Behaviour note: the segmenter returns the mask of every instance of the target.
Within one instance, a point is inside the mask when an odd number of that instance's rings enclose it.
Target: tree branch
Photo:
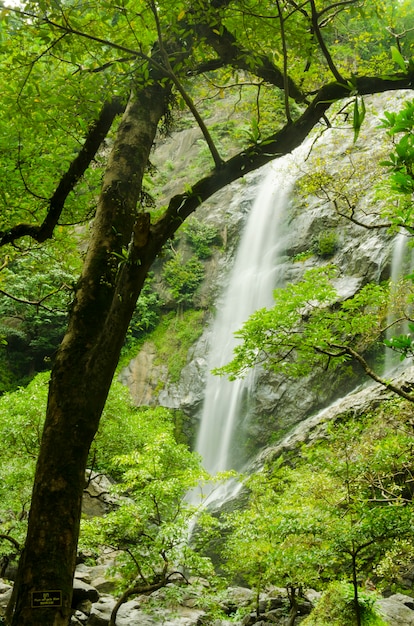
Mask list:
[[[323,86],[301,116],[290,124],[286,124],[280,131],[266,138],[259,144],[250,147],[234,156],[224,163],[219,170],[214,171],[194,185],[189,192],[176,195],[172,198],[164,215],[152,226],[150,246],[155,250],[160,241],[165,243],[176,231],[187,217],[191,214],[206,200],[221,188],[266,164],[292,151],[300,145],[323,117],[333,103],[349,95],[349,87],[344,83],[335,82]],[[405,75],[397,74],[388,78],[366,77],[358,77],[355,82],[359,94],[364,95],[400,89],[412,89],[414,85],[414,72]]]
[[[314,0],[310,0],[311,10],[311,21],[313,30],[319,44],[321,50],[333,75],[339,83],[343,82],[343,78],[337,69],[333,61],[329,51],[324,41],[319,25],[319,15],[316,9]]]
[[[203,24],[195,27],[196,32],[207,41],[219,56],[219,60],[207,62],[210,68],[217,69],[226,65],[246,71],[259,77],[283,90],[287,86],[288,92],[291,98],[298,102],[305,102],[305,96],[290,77],[285,75],[280,69],[271,62],[267,56],[259,54],[257,51],[253,51],[240,47],[235,38],[225,27],[223,24],[213,26],[211,25]]]
[[[402,389],[393,384],[392,382],[383,378],[379,376],[372,370],[367,362],[361,354],[356,351],[352,348],[347,346],[343,346],[332,344],[332,348],[344,350],[342,352],[347,354],[356,360],[362,367],[365,373],[372,379],[394,393],[407,400],[414,403],[414,396],[406,392]]]
[[[0,232],[0,247],[13,242],[22,237],[28,236],[40,243],[52,237],[54,229],[62,213],[67,197],[84,174],[97,152],[102,142],[109,131],[116,116],[124,110],[124,106],[119,98],[115,98],[104,104],[98,118],[90,128],[82,148],[60,180],[53,195],[48,202],[49,206],[47,214],[43,222],[39,225],[24,223],[17,224],[6,231]]]
[[[21,549],[21,547],[18,541],[14,538],[8,535],[4,534],[0,534],[0,540],[6,540],[10,542],[16,548],[19,553]]]
[[[277,0],[278,17],[279,19],[281,33],[283,60],[284,101],[285,107],[286,118],[288,123],[292,122],[289,103],[289,79],[287,70],[288,64],[287,45],[286,40],[284,24],[284,20],[279,0]]]
[[[139,57],[144,58],[146,57],[139,51],[93,35],[76,29],[71,27],[69,23],[61,24],[50,19],[46,15],[40,16],[34,13],[17,9],[13,7],[7,7],[7,10],[30,20],[35,20],[53,27],[60,31],[62,31],[67,34],[75,35],[102,45],[110,46],[110,47],[132,55],[135,58]]]
[[[219,154],[217,149],[211,136],[191,97],[184,88],[174,71],[171,65],[168,54],[164,46],[161,29],[159,21],[157,8],[154,0],[150,0],[151,8],[155,19],[158,36],[158,42],[160,49],[169,77],[172,81],[195,119],[202,133],[212,155],[216,168],[221,167],[223,161]]]

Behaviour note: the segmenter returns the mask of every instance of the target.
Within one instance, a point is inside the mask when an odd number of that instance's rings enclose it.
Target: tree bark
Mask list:
[[[357,578],[357,570],[356,555],[353,551],[352,556],[352,580],[354,599],[353,597],[354,608],[357,626],[361,626],[362,623],[361,610],[359,603],[358,583]]]
[[[149,223],[147,216],[137,210],[143,176],[159,121],[164,112],[169,89],[154,84],[131,97],[122,119],[105,175],[88,251],[72,309],[67,332],[60,347],[52,370],[46,418],[36,472],[25,547],[20,559],[15,589],[7,614],[11,626],[67,626],[71,612],[72,588],[80,521],[82,493],[85,485],[85,472],[90,445],[97,430],[129,321],[153,257],[147,250]],[[118,255],[129,245],[129,259],[120,264]]]

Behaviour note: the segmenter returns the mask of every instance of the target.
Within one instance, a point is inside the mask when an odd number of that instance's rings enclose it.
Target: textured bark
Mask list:
[[[13,626],[67,626],[71,610],[72,586],[80,521],[82,493],[85,485],[85,471],[89,448],[98,426],[129,321],[152,259],[145,254],[149,223],[145,215],[136,213],[143,175],[160,117],[164,112],[168,89],[153,86],[132,97],[124,113],[105,175],[89,248],[73,306],[67,332],[57,354],[52,373],[46,419],[36,473],[26,543],[20,561],[14,596],[9,606],[8,615]],[[62,599],[62,607],[32,607],[32,592],[60,591]],[[130,244],[130,261],[120,265],[116,254]],[[134,227],[140,235],[132,243]]]

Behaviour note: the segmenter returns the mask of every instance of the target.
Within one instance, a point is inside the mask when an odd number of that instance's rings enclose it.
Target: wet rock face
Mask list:
[[[355,148],[352,129],[344,132],[336,130],[325,134],[307,158],[297,165],[297,182],[294,187],[285,223],[281,230],[284,251],[280,259],[285,282],[298,281],[305,270],[328,262],[338,266],[339,273],[337,283],[338,299],[349,298],[368,281],[377,282],[389,276],[392,241],[386,229],[364,228],[338,214],[351,206],[358,220],[370,226],[379,208],[373,188],[376,176],[374,168],[385,148],[381,143],[385,138],[377,130],[378,114],[368,118]],[[320,373],[305,380],[287,380],[265,372],[258,375],[256,385],[240,422],[239,435],[248,441],[248,454],[256,452],[265,445],[329,403],[335,398],[346,393],[362,380],[356,375],[352,380],[341,379],[335,374],[326,374],[322,385]],[[131,389],[137,404],[158,404],[183,411],[193,424],[197,423],[203,402],[211,324],[207,322],[203,335],[190,351],[180,380],[176,385],[169,382],[165,371],[155,364],[149,347],[145,346],[140,354],[122,374],[122,379]],[[219,193],[203,206],[199,216],[217,225],[226,244],[221,257],[216,257],[203,287],[204,293],[217,293],[216,306],[220,306],[220,294],[225,288],[242,227],[259,188],[261,173],[257,172]],[[331,179],[331,190],[326,194],[308,184],[311,176],[318,170]],[[373,111],[393,105],[387,93],[371,101]],[[181,147],[192,139],[183,134],[177,141],[174,150],[182,155]],[[345,203],[338,194],[338,181],[342,184],[341,191],[348,195]],[[326,241],[331,242],[332,249],[327,251]],[[353,151],[352,161],[349,156],[350,147]],[[322,250],[321,240],[326,242]]]
[[[167,369],[165,365],[156,363],[156,357],[157,355],[155,347],[151,342],[145,342],[137,356],[120,372],[119,378],[120,382],[127,386],[130,390],[134,403],[138,406],[150,406],[158,403],[157,387],[159,386],[159,380],[167,380]]]
[[[369,281],[378,282],[389,277],[393,240],[386,229],[370,228],[381,207],[373,188],[379,177],[376,165],[390,150],[384,143],[384,134],[377,131],[382,110],[392,110],[405,94],[384,94],[367,100],[367,116],[357,143],[353,143],[353,128],[325,132],[303,161],[296,164],[297,174],[285,221],[280,233],[283,244],[280,259],[285,282],[298,281],[307,269],[329,263],[336,265],[339,271],[336,286],[339,300],[350,297]],[[219,230],[223,245],[206,267],[206,279],[200,291],[200,305],[210,310],[202,336],[189,351],[188,360],[178,383],[170,383],[166,368],[158,363],[152,346],[146,343],[137,356],[121,374],[121,381],[130,388],[137,405],[160,405],[183,412],[188,420],[189,428],[196,431],[203,407],[208,364],[207,359],[214,308],[220,308],[242,229],[259,189],[263,172],[254,172],[218,193],[197,211],[197,217],[215,225]],[[258,374],[254,390],[243,405],[236,444],[248,457],[254,455],[270,442],[279,439],[298,424],[363,382],[362,374],[356,369],[353,378],[341,378],[336,372],[318,373],[305,379],[289,380],[264,372]],[[170,146],[163,142],[155,152],[154,159],[189,159],[198,141],[192,129],[188,129],[175,138]],[[321,172],[322,187],[316,188],[312,181],[312,175]],[[351,214],[368,229],[344,217],[340,213]]]

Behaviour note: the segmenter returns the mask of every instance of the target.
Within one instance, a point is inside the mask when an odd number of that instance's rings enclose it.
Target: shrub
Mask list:
[[[337,249],[338,245],[338,240],[337,233],[333,230],[327,230],[320,233],[316,244],[316,254],[323,258],[329,258],[333,256]]]
[[[303,626],[356,626],[357,622],[352,585],[342,582],[334,582],[327,589],[313,611],[303,622]],[[386,622],[381,618],[375,610],[375,595],[362,592],[359,595],[359,606],[362,626],[387,626]]]

